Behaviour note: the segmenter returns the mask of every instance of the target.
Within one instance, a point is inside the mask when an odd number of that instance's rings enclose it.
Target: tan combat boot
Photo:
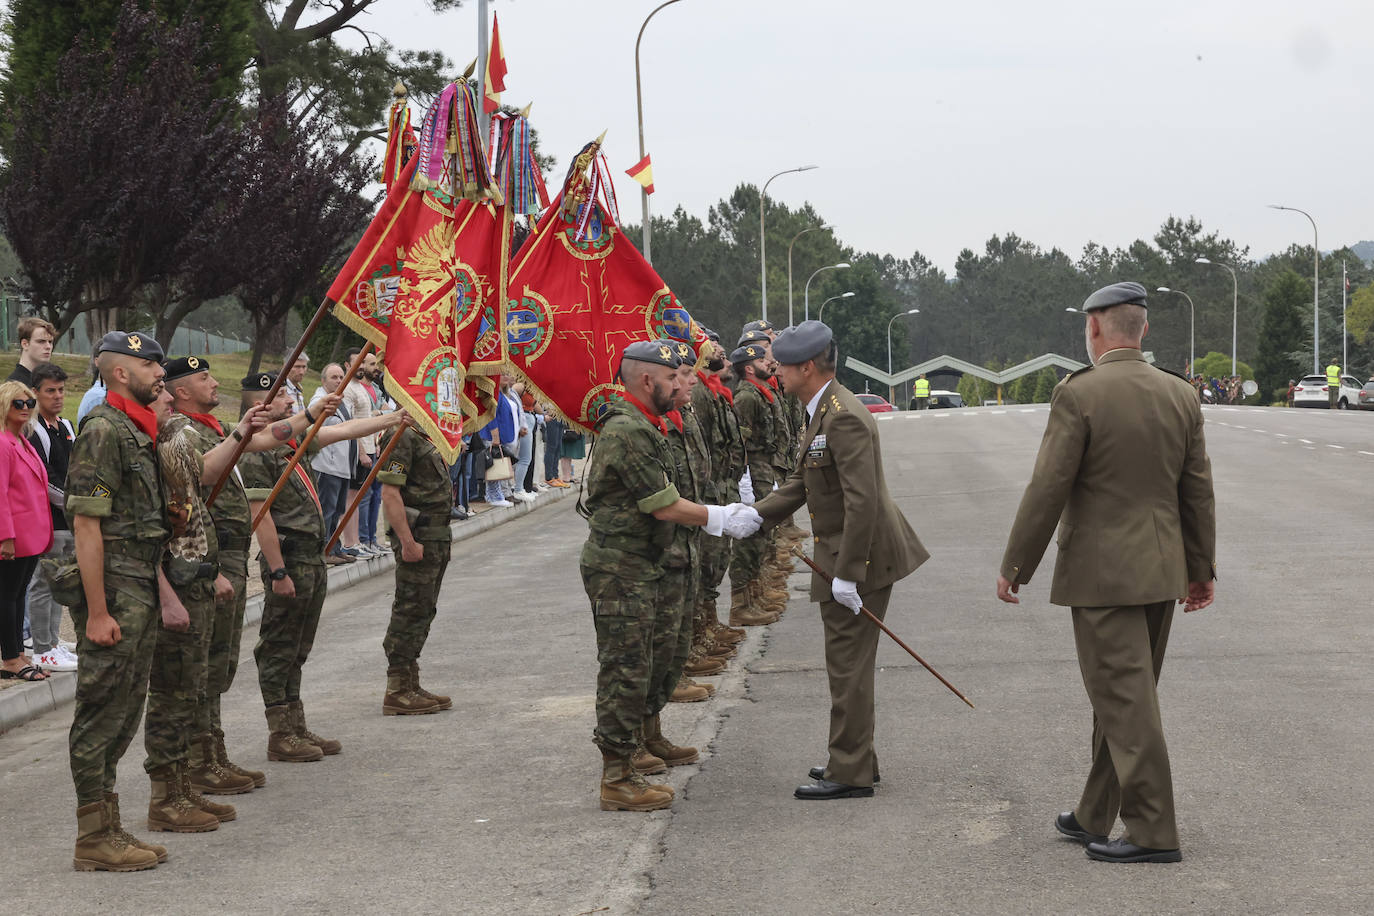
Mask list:
[[[183,795],[202,811],[212,815],[222,823],[236,819],[236,809],[231,805],[213,802],[195,790],[190,783],[188,770],[183,767],[179,771]]]
[[[421,686],[419,682],[419,667],[417,662],[412,662],[409,667],[410,671],[410,686],[417,694],[436,701],[440,710],[448,710],[452,708],[452,697],[432,693]]]
[[[386,692],[383,699],[382,710],[384,716],[433,714],[438,712],[440,708],[437,701],[420,695],[412,688],[409,667],[388,667]]]
[[[105,800],[78,807],[76,812],[78,834],[74,849],[73,866],[76,871],[106,871],[125,872],[151,869],[158,865],[158,857],[153,851],[139,848],[126,840],[123,834],[112,830],[109,805]]]
[[[292,726],[292,711],[288,706],[281,705],[266,707],[265,712],[269,725],[269,735],[267,749],[268,761],[301,762],[319,761],[324,755],[319,747],[297,736]]]
[[[145,843],[134,836],[122,827],[118,801],[119,797],[117,793],[105,793],[104,802],[108,810],[110,828],[111,832],[120,836],[130,845],[136,848],[152,852],[159,864],[167,861],[168,857],[167,849],[163,845]]]
[[[683,674],[670,697],[670,702],[699,702],[710,698],[714,693],[714,687],[707,684],[700,684]]]
[[[663,759],[649,752],[645,745],[643,737],[643,728],[636,735],[637,743],[635,751],[631,757],[631,763],[635,771],[641,775],[654,775],[666,772],[667,766]]]
[[[732,587],[731,596],[732,600],[729,616],[730,625],[738,627],[753,627],[767,625],[777,620],[777,615],[766,612],[759,608],[755,601],[751,582],[737,587]]]
[[[766,613],[774,615],[774,621],[781,616],[786,608],[787,600],[786,594],[768,590],[761,580],[757,579],[749,584],[752,589],[755,606]]]
[[[696,762],[700,758],[696,747],[676,746],[662,735],[660,715],[646,717],[644,728],[645,738],[645,747],[652,753],[663,760],[667,766],[680,766]]]
[[[299,699],[289,702],[288,707],[292,712],[293,732],[297,737],[319,747],[325,757],[340,754],[342,747],[341,742],[334,739],[323,738],[309,730],[304,717],[303,702]]]
[[[217,758],[213,734],[207,732],[192,737],[187,772],[192,787],[198,791],[213,795],[230,795],[251,792],[256,785],[249,776],[234,773],[221,766]]]
[[[718,642],[737,646],[745,640],[746,633],[743,629],[731,627],[717,620],[713,620],[709,625],[713,636]]]
[[[225,770],[250,779],[253,783],[255,788],[263,788],[266,784],[266,774],[262,772],[245,768],[234,763],[228,758],[224,740],[225,736],[221,729],[215,728],[212,733],[214,740],[214,749],[217,762]]]
[[[683,673],[693,677],[700,676],[712,676],[722,673],[726,667],[725,661],[696,653],[695,649],[689,656],[683,667]]]
[[[169,766],[159,768],[150,773],[151,789],[147,826],[149,830],[187,833],[206,832],[218,829],[220,822],[218,818],[198,807],[183,790],[182,775],[178,766]]]
[[[670,807],[674,797],[671,787],[651,785],[636,771],[629,758],[603,751],[603,772],[600,788],[600,808],[604,811],[651,811]]]

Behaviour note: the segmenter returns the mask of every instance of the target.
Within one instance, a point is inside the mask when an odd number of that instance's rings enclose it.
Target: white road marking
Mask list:
[[[1328,443],[1327,446],[1332,448],[1339,449],[1343,449],[1346,447],[1342,446]]]
[[[1030,413],[1037,412],[1037,408],[1024,408],[1019,412],[1026,413]]]
[[[943,412],[939,412],[932,415],[936,418],[949,418],[950,414]]]
[[[1274,433],[1274,435],[1280,438],[1287,438],[1287,435],[1282,433]]]
[[[1256,428],[1252,430],[1258,433],[1265,433],[1266,431],[1262,429]]]
[[[1249,428],[1248,427],[1241,425],[1237,424],[1233,428],[1244,430]]]
[[[1374,457],[1374,452],[1370,452],[1361,450],[1362,451],[1358,451],[1358,454]]]
[[[1306,445],[1311,445],[1313,444],[1311,440],[1303,439],[1299,439],[1299,441]]]
[[[1005,410],[993,410],[988,413],[994,415],[998,415],[1005,414],[1008,412]]]

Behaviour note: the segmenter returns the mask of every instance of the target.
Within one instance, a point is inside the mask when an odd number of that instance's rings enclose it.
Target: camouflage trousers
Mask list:
[[[693,632],[693,616],[697,595],[697,569],[690,567],[668,568],[659,582],[658,600],[660,607],[660,615],[653,642],[654,671],[647,702],[648,715],[657,715],[667,704],[680,678],[691,647]]]
[[[260,687],[265,707],[280,705],[299,699],[303,666],[312,650],[327,590],[327,577],[321,551],[309,557],[287,556],[283,561],[295,588],[295,597],[288,598],[277,595],[273,590],[266,561],[259,555],[260,574],[265,588],[264,604],[258,640],[254,651]]]
[[[396,561],[395,590],[389,625],[383,641],[383,648],[390,666],[403,666],[418,661],[437,611],[437,601],[442,582],[451,554],[451,538],[420,540],[425,556],[416,563],[403,562],[400,540],[393,533],[390,539]]]
[[[719,589],[732,562],[734,539],[726,536],[716,537],[702,535],[701,542],[700,560],[698,583],[699,593],[697,599],[715,601],[719,596]]]
[[[145,771],[150,772],[188,759],[191,734],[195,731],[198,701],[204,697],[208,636],[215,610],[213,579],[199,579],[186,586],[174,588],[191,621],[187,630],[178,632],[165,628],[159,619],[156,625],[155,649],[149,678],[146,716],[144,730],[146,758],[144,764]]]
[[[740,587],[758,577],[762,568],[764,558],[771,548],[773,536],[771,531],[761,531],[749,537],[735,541],[729,566],[732,587]]]
[[[221,549],[219,553],[220,573],[226,577],[234,588],[234,596],[228,601],[214,604],[212,621],[206,632],[206,666],[204,687],[198,698],[195,719],[195,733],[200,734],[221,729],[221,697],[232,686],[237,670],[241,649],[241,640],[246,606],[247,552]]]
[[[70,608],[78,638],[79,663],[72,725],[69,734],[69,754],[78,807],[103,800],[105,794],[115,790],[117,765],[133,739],[141,722],[159,623],[156,581],[117,575],[105,572],[106,607],[120,627],[121,639],[113,646],[98,646],[86,636],[88,610],[83,599]]]
[[[605,751],[623,755],[633,753],[648,709],[651,686],[662,678],[661,671],[671,660],[671,654],[666,658],[656,658],[655,649],[667,645],[658,632],[667,628],[669,619],[680,615],[678,608],[666,609],[659,600],[659,580],[635,581],[610,572],[583,566],[582,577],[592,610],[597,642],[599,667],[596,698],[596,722],[593,741]]]

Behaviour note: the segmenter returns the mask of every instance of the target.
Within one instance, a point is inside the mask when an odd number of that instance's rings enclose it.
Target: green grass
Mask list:
[[[238,421],[241,392],[241,380],[247,373],[251,355],[248,350],[237,353],[202,357],[211,363],[211,374],[220,382],[219,394],[221,403],[214,413],[221,421],[232,424]],[[83,355],[54,353],[52,360],[67,372],[66,393],[62,415],[74,423],[78,407],[92,380],[88,370],[89,358]],[[0,354],[0,379],[6,378],[18,363],[17,353]],[[319,373],[308,371],[302,385],[307,399],[321,383]],[[264,361],[263,369],[277,368]]]

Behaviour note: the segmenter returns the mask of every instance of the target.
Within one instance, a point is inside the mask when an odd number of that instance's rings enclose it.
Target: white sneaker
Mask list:
[[[540,482],[536,482],[536,490],[540,492],[549,490],[551,488],[548,484]]]
[[[76,667],[78,663],[78,656],[73,652],[60,643],[54,648],[53,652],[59,657]]]
[[[58,645],[63,648],[72,653],[75,653],[78,645],[74,642],[63,640],[59,640]]]
[[[514,503],[505,499],[493,501],[488,501],[488,505],[495,507],[500,507],[507,508],[514,507]]]
[[[34,665],[41,669],[60,672],[75,671],[77,667],[76,661],[68,661],[62,656],[58,654],[58,650],[54,649],[34,657]]]
[[[381,541],[379,541],[372,545],[373,549],[379,553],[379,555],[390,555],[392,551],[388,544]]]
[[[522,502],[534,502],[535,497],[531,494],[522,491],[512,494],[512,499]]]

